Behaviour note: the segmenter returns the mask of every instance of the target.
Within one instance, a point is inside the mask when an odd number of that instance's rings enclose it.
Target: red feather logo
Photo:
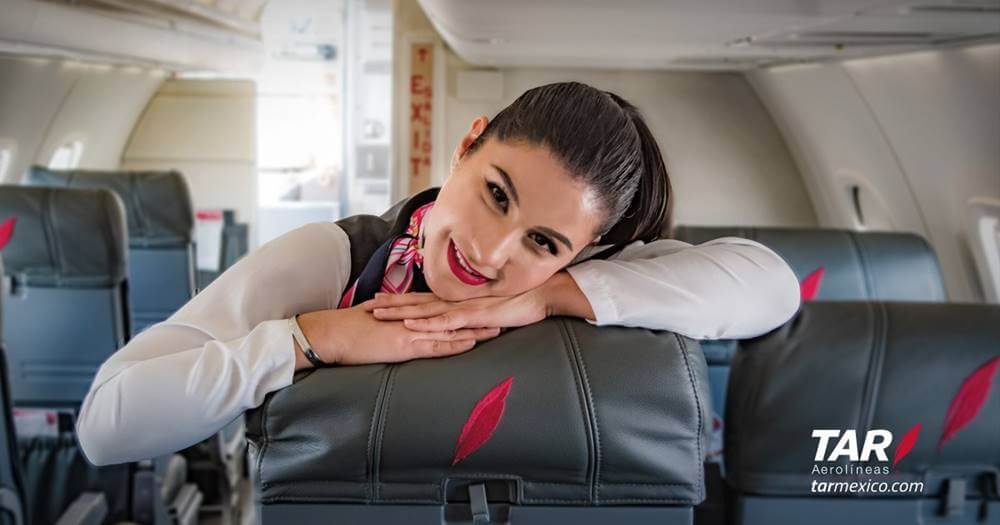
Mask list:
[[[454,465],[473,453],[490,439],[499,423],[504,411],[506,399],[513,381],[513,375],[492,389],[477,402],[462,428],[456,447],[452,463]]]
[[[951,403],[946,414],[942,434],[938,446],[938,451],[963,428],[974,420],[987,400],[993,380],[1000,365],[1000,356],[992,359],[981,366],[965,379]]]
[[[819,291],[821,282],[825,272],[825,267],[820,267],[804,278],[800,284],[801,301],[811,301],[815,298]]]
[[[918,423],[906,432],[900,441],[895,450],[892,465],[893,467],[907,455],[911,451],[917,440],[922,424]]]
[[[9,242],[13,234],[15,223],[16,225],[16,216],[12,216],[5,221],[0,226],[0,250],[2,250]]]

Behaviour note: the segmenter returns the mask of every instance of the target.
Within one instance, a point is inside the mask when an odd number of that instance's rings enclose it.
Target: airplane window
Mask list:
[[[978,197],[969,200],[971,224],[970,246],[979,275],[985,300],[989,303],[1000,303],[1000,200],[986,197]]]
[[[13,144],[0,141],[0,180],[3,180],[6,176],[9,168],[13,160],[14,149]]]
[[[78,167],[83,149],[83,144],[82,140],[73,140],[58,147],[53,154],[49,163],[49,168],[54,169],[73,169]]]

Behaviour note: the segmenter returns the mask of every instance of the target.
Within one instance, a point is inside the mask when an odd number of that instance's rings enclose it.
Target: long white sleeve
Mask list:
[[[787,321],[797,311],[800,300],[799,284],[793,272],[777,254],[759,243],[742,238],[726,237],[695,245],[672,239],[657,240],[648,244],[634,243],[609,260],[588,260],[570,267],[568,271],[589,301],[596,317],[596,325],[634,326],[672,331],[697,339],[743,338],[763,334]]]
[[[335,223],[316,223],[299,228],[259,248],[237,263],[167,320],[148,328],[109,358],[101,367],[82,406],[76,427],[80,443],[88,459],[98,465],[140,460],[178,451],[207,438],[246,411],[261,404],[266,394],[291,384],[295,365],[294,343],[286,320],[296,314],[335,307],[350,275],[349,238]]]

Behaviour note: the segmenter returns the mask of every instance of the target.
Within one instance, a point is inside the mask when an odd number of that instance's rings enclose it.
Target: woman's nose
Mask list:
[[[499,272],[509,259],[517,237],[514,232],[491,232],[493,233],[476,235],[471,242],[470,263],[486,276],[492,278],[496,278]]]

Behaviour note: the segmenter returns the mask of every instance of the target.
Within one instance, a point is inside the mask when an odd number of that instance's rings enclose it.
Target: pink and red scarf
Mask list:
[[[423,220],[427,212],[432,209],[434,201],[417,208],[411,216],[406,231],[387,242],[380,250],[388,248],[388,257],[383,272],[380,291],[384,293],[401,294],[411,291],[416,277],[421,271],[423,259],[419,249],[423,231]],[[355,302],[358,284],[366,275],[361,274],[343,295],[338,308],[348,308],[356,304]]]

